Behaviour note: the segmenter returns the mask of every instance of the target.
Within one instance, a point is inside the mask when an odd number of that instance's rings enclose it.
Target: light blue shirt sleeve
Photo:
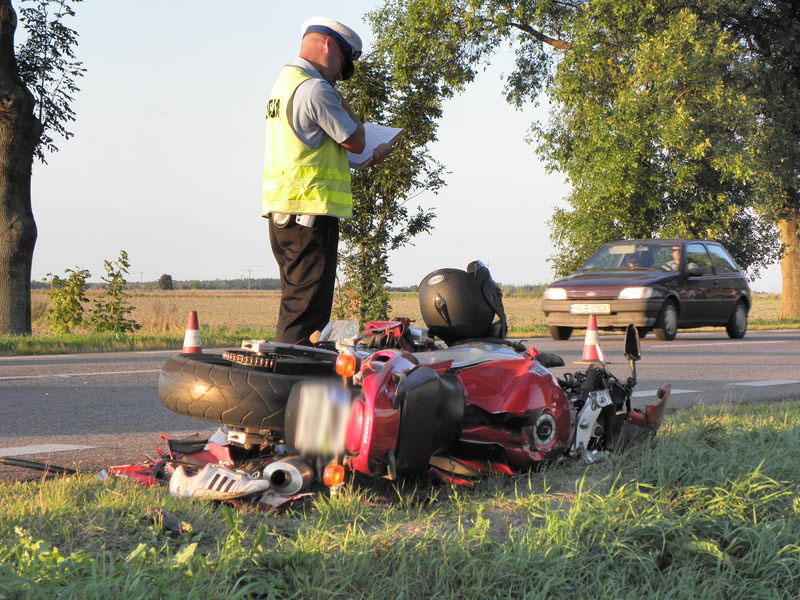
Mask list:
[[[292,100],[292,126],[295,132],[304,143],[311,147],[318,148],[323,142],[326,135],[333,139],[337,143],[341,143],[350,137],[357,129],[357,125],[346,110],[342,107],[339,95],[330,83],[320,77],[316,70],[304,61],[300,64],[296,63],[315,77],[299,85]]]

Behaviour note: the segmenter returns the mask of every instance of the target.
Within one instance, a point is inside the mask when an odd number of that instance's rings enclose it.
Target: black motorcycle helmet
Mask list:
[[[468,266],[466,271],[451,268],[439,269],[427,275],[419,285],[419,300],[422,317],[430,332],[443,340],[449,345],[468,339],[481,338],[505,338],[507,331],[507,324],[502,302],[502,290],[492,279],[488,269],[481,261],[473,261]],[[499,318],[497,322],[492,323],[496,314]]]

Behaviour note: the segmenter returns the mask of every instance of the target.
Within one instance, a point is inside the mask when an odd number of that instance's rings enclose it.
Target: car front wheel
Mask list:
[[[746,307],[742,301],[738,301],[736,305],[735,309],[729,321],[726,325],[726,330],[729,337],[733,339],[740,339],[744,337],[747,331],[748,315]]]
[[[663,307],[659,316],[655,330],[656,336],[659,340],[668,341],[673,341],[677,334],[678,314],[677,308],[673,301],[667,301]]]
[[[549,326],[549,333],[552,339],[557,340],[568,340],[571,336],[573,329],[572,327],[560,326]]]

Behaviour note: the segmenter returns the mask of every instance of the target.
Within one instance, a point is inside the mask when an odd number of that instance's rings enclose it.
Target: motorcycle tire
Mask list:
[[[268,369],[253,367],[232,362],[217,354],[180,354],[169,358],[162,368],[159,380],[160,399],[166,408],[174,412],[213,423],[242,428],[253,431],[283,431],[285,409],[293,384],[311,377],[321,377],[327,368],[318,361],[306,358],[288,358],[283,361],[280,369]],[[330,375],[336,377],[330,364]]]

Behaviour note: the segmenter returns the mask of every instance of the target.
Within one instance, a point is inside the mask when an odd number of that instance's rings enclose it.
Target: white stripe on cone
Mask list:
[[[202,353],[201,341],[197,316],[196,311],[190,311],[184,338],[182,353]]]
[[[596,361],[605,362],[604,357],[599,345],[596,318],[593,314],[588,319],[587,329],[582,356],[582,361]]]

